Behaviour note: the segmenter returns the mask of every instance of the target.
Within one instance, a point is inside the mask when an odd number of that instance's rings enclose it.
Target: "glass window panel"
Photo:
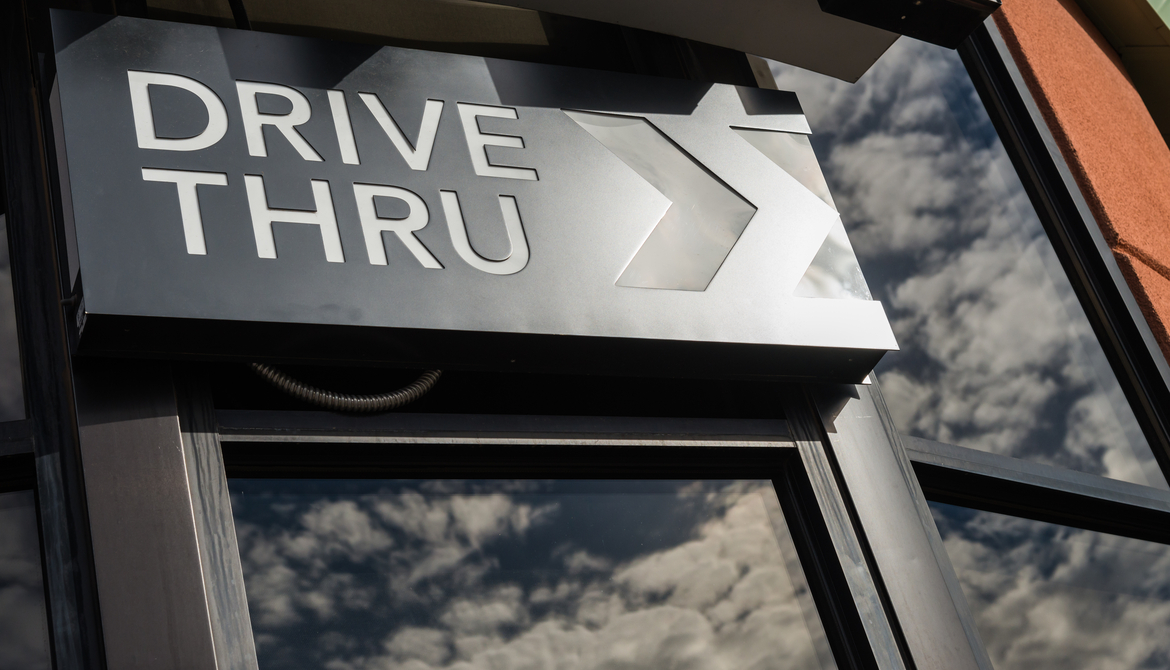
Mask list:
[[[10,269],[4,193],[0,185],[0,421],[20,420],[26,418],[19,347],[17,336],[16,317]],[[0,171],[0,182],[4,174]]]
[[[797,91],[813,129],[812,142],[874,297],[883,302],[902,350],[886,356],[876,370],[898,428],[908,434],[1166,489],[1166,483],[1030,203],[956,52],[902,37],[855,85],[788,66],[772,64],[779,88]]]
[[[1166,668],[1170,661],[1170,546],[931,502],[933,515],[995,670],[1053,670]]]
[[[31,491],[0,493],[0,668],[7,670],[47,670],[51,667],[44,592],[42,582],[41,554],[36,519],[35,500]]]
[[[233,509],[259,662],[263,670],[290,668],[492,668],[618,668],[835,669],[771,482],[569,481],[234,480],[230,481]]]

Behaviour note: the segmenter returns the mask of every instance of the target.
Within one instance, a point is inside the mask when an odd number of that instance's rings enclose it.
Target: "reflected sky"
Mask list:
[[[0,493],[0,668],[7,670],[50,670],[50,663],[47,625],[34,497],[31,491]]]
[[[232,502],[260,669],[323,668],[334,670],[459,668],[587,670],[597,668],[835,669],[773,489],[769,482],[545,481],[231,480]]]
[[[0,210],[0,421],[19,420],[25,418],[25,413],[17,336],[7,240],[6,215]],[[3,207],[2,194],[0,192],[0,207]]]
[[[855,85],[784,65],[772,64],[779,89],[796,91],[813,129],[812,141],[872,293],[885,306],[902,351],[886,355],[876,371],[898,428],[908,434],[1166,489],[1167,485],[1062,269],[956,52],[902,37]]]
[[[993,664],[996,670],[1063,670],[1098,669],[1119,670],[1170,667],[1170,550],[1170,546],[936,503],[931,503],[932,512]]]

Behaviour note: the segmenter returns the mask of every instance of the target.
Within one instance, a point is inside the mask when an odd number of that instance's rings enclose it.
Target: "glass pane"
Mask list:
[[[996,670],[1052,670],[1166,668],[1170,663],[1170,546],[936,503],[931,503],[933,514],[983,640]]]
[[[14,302],[7,242],[6,214],[0,210],[0,422],[25,419],[25,408]],[[4,207],[2,191],[0,192],[0,208]]]
[[[292,668],[492,668],[620,668],[835,669],[774,490],[769,482],[555,481],[231,480],[232,504],[261,670]]]
[[[813,129],[812,141],[872,292],[885,306],[902,350],[886,356],[876,370],[898,428],[908,434],[1166,489],[1167,485],[1012,166],[956,52],[902,38],[854,85],[781,64],[772,65],[779,88],[797,91]]]
[[[42,583],[41,553],[37,529],[34,497],[31,491],[0,493],[0,668],[7,670],[47,670],[51,667],[44,593]]]

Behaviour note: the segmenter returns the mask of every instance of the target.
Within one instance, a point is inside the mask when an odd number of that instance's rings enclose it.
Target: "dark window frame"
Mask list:
[[[43,548],[44,583],[47,595],[52,654],[55,666],[97,670],[104,667],[103,640],[75,410],[72,393],[72,363],[68,355],[63,299],[68,295],[61,280],[65,272],[59,261],[52,175],[54,161],[45,124],[48,117],[44,104],[48,94],[38,76],[47,28],[45,3],[35,0],[22,0],[0,4],[0,138],[7,205],[7,229],[27,419],[0,428],[0,450],[10,454],[14,450],[34,456],[39,528]]]
[[[371,418],[341,417],[323,412],[295,412],[298,429],[289,431],[288,412],[217,411],[216,415],[227,478],[293,479],[768,479],[775,489],[836,662],[841,670],[879,667],[834,551],[833,540],[818,508],[817,497],[784,421],[736,421],[749,430],[764,422],[775,432],[765,435],[753,430],[745,435],[727,435],[728,421],[594,417],[553,417],[397,414]],[[533,425],[542,426],[538,432],[523,429]]]
[[[989,19],[957,49],[960,56],[1065,271],[1164,475],[1170,480],[1170,366],[1163,355],[1125,279],[1024,80],[993,20]]]
[[[1165,538],[1170,512],[1170,494],[1126,483],[897,435],[876,387],[807,388],[807,402],[786,400],[789,447],[752,447],[783,450],[801,463],[801,502],[824,525],[817,530],[817,559],[842,568],[840,579],[829,580],[837,601],[851,595],[863,630],[851,629],[855,640],[867,639],[876,666],[888,670],[913,667],[914,658],[954,640],[954,629],[938,634],[939,642],[921,641],[956,621],[970,645],[970,659],[953,667],[991,668],[928,511],[923,514],[928,498],[1145,539]],[[73,362],[68,356],[64,322],[70,289],[52,221],[60,221],[46,104],[52,71],[32,67],[45,41],[44,1],[9,2],[0,14],[6,37],[0,69],[0,136],[11,209],[9,229],[21,340],[42,345],[22,350],[29,420],[0,424],[0,456],[36,454],[43,499],[38,499],[42,535],[61,547],[61,554],[46,553],[46,579],[54,636],[53,653],[65,667],[104,667],[103,633],[98,609],[74,397]],[[1164,473],[1170,473],[1170,371],[1057,147],[993,23],[986,25],[958,49],[962,58],[1149,441]],[[183,442],[214,462],[221,439],[227,443],[228,468],[240,473],[241,416],[216,420],[208,392],[180,390],[178,420],[185,425]],[[905,538],[894,533],[919,534],[929,548],[916,557],[937,564],[942,582],[909,602],[890,592],[914,577],[910,568],[887,557],[881,543]],[[629,447],[662,455],[747,447],[711,447],[723,436],[689,427],[664,440],[660,431],[600,437],[585,430],[581,440],[658,441],[667,445]],[[874,485],[865,485],[863,450],[874,450],[901,472],[896,498],[907,505],[900,511],[880,508],[890,500]],[[508,451],[507,441],[545,442],[550,450],[572,451],[570,430],[556,438],[512,435],[474,448],[483,454]],[[192,492],[199,512],[209,518],[223,513],[211,491],[220,481],[213,476]],[[313,437],[314,448],[338,443],[311,427],[300,435]],[[139,2],[98,7],[108,13],[142,11]],[[386,430],[380,427],[341,435],[350,442]],[[297,441],[286,432],[279,440]]]
[[[1170,481],[1170,369],[1101,232],[994,21],[988,18],[957,50],[1047,234],[1163,472]],[[1170,491],[1149,487],[948,444],[899,434],[875,387],[873,392],[879,408],[872,420],[884,424],[889,443],[913,471],[920,520],[932,543],[934,558],[948,583],[962,627],[967,631],[979,669],[993,670],[927,504],[927,500],[1167,544],[1170,538]],[[878,570],[884,574],[898,570],[879,561]]]

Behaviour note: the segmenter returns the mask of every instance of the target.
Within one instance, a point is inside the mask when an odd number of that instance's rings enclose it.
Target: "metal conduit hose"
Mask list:
[[[389,411],[412,402],[427,393],[435,384],[441,375],[441,370],[432,370],[424,372],[416,381],[396,391],[371,395],[357,395],[338,393],[322,389],[306,384],[271,366],[260,363],[252,363],[251,367],[260,376],[281,391],[300,400],[332,411],[362,413],[373,413]]]

